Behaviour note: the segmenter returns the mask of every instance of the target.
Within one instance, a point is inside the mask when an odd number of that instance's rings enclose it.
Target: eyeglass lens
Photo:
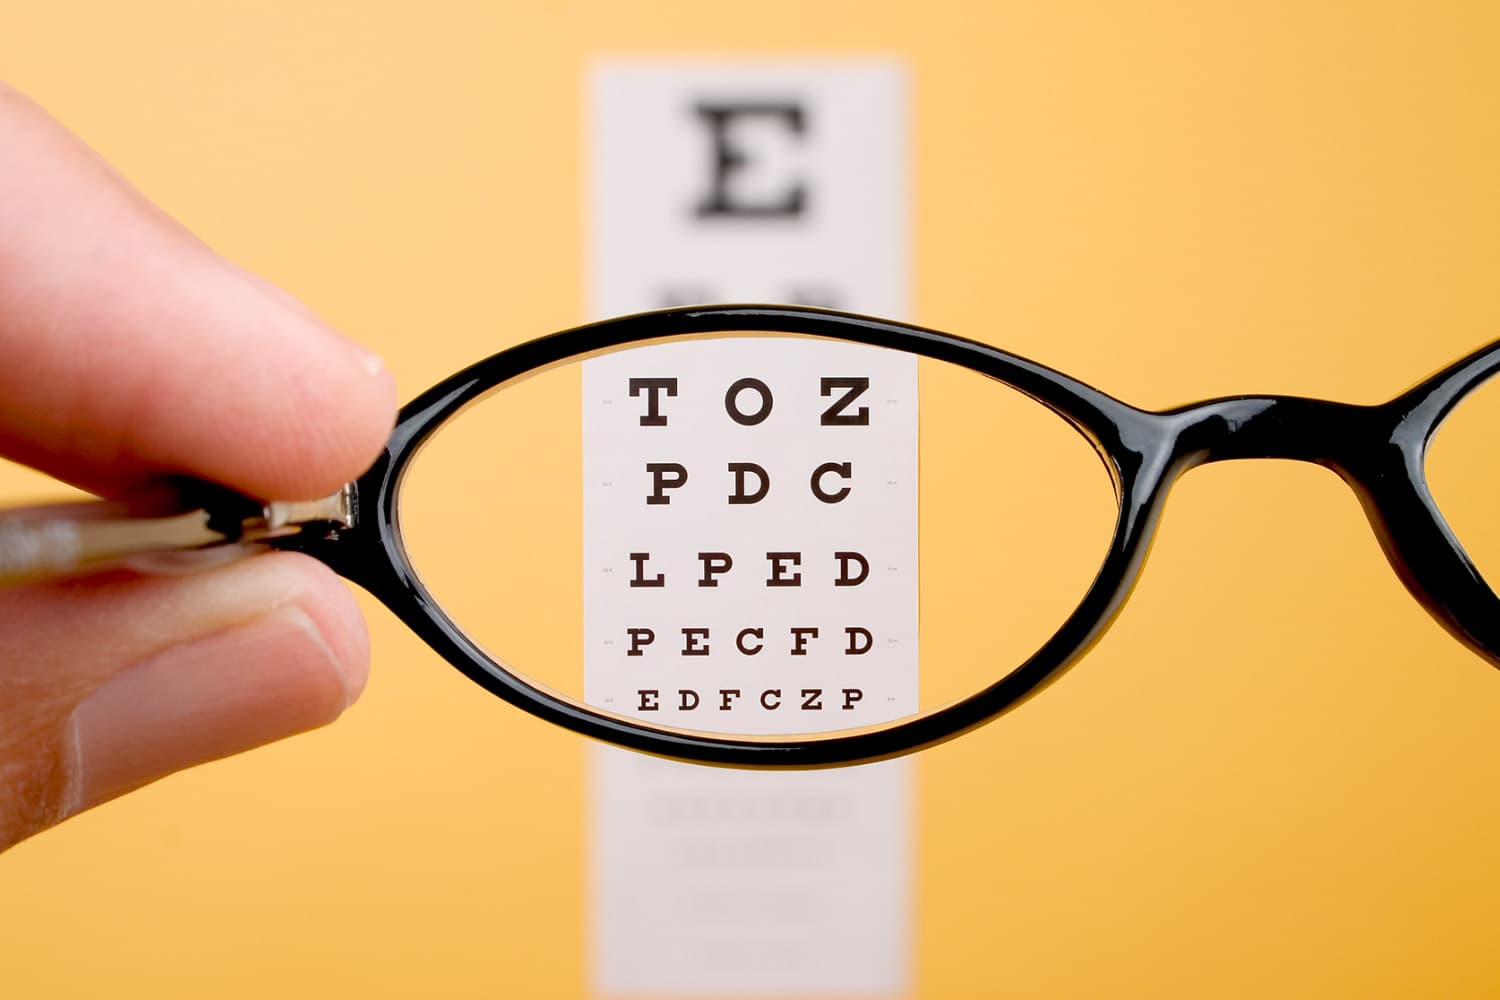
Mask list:
[[[1058,630],[1086,592],[1107,551],[1119,511],[1112,480],[1091,443],[1052,410],[1002,383],[942,362],[861,344],[749,332],[626,348],[558,365],[502,386],[442,426],[411,464],[400,487],[397,510],[403,544],[420,580],[448,616],[481,647],[532,683],[604,711],[673,729],[731,735],[816,734],[884,724],[939,709],[988,687],[1022,662]]]

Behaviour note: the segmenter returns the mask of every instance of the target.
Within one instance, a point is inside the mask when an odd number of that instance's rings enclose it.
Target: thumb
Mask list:
[[[120,572],[0,593],[0,850],[86,809],[181,769],[332,722],[364,688],[369,646],[354,597],[330,571],[300,556],[278,553],[254,557],[208,572],[179,577],[144,577]]]

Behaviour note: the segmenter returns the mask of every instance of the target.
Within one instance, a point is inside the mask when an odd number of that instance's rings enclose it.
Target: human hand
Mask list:
[[[30,100],[0,83],[0,453],[104,496],[124,495],[165,474],[190,474],[266,499],[308,499],[330,493],[368,467],[386,438],[394,413],[394,382],[372,355],[329,330],[285,294],[222,259],[153,206]],[[358,609],[349,591],[327,568],[300,556],[277,552],[187,576],[151,577],[120,571],[0,592],[0,850],[85,809],[180,769],[326,724],[356,698],[365,684],[369,648]]]

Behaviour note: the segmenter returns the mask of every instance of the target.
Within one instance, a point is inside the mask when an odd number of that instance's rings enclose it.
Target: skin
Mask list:
[[[326,495],[364,470],[382,447],[395,415],[394,383],[373,355],[331,330],[283,292],[221,258],[155,207],[28,98],[0,83],[0,454],[104,496],[131,495],[163,475],[185,473],[223,483],[259,498],[306,499]],[[183,576],[147,576],[121,571],[0,591],[0,849],[166,774],[331,722],[359,695],[368,670],[368,641],[354,597],[329,570],[303,557],[278,552]]]

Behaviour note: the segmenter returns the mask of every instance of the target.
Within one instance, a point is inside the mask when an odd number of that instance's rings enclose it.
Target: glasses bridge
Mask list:
[[[1309,462],[1339,469],[1355,463],[1373,446],[1389,445],[1394,424],[1389,409],[1290,396],[1244,396],[1210,400],[1171,411],[1166,415],[1180,421],[1174,451],[1192,466],[1236,459],[1279,459]]]

